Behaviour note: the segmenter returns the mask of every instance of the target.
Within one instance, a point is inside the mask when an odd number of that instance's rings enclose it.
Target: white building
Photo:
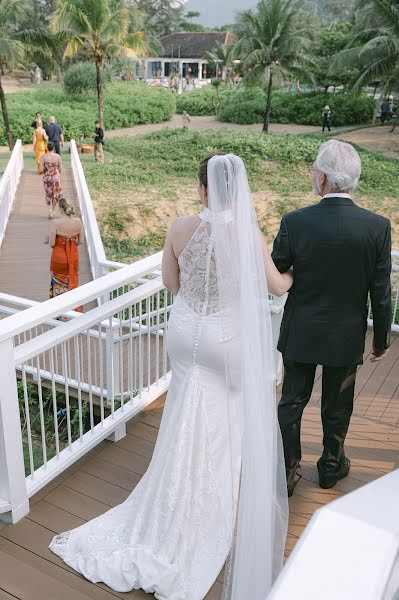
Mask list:
[[[183,77],[189,76],[198,79],[208,79],[216,76],[216,65],[210,64],[204,59],[204,55],[208,52],[212,52],[218,44],[228,45],[234,41],[234,34],[230,32],[181,32],[170,34],[160,39],[163,49],[162,55],[158,57],[149,57],[144,60],[144,64],[138,67],[138,77],[145,79],[149,79],[170,77],[172,74],[179,75]]]

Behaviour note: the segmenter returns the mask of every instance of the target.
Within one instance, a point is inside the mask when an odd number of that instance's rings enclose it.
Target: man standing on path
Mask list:
[[[48,141],[54,143],[56,153],[60,155],[61,153],[61,149],[64,145],[64,138],[63,133],[61,127],[57,124],[54,116],[49,117],[49,123],[44,127],[48,137]]]
[[[323,119],[322,126],[322,132],[324,133],[326,127],[327,127],[329,132],[331,131],[330,125],[331,117],[331,110],[329,106],[330,105],[326,105],[323,110],[322,115],[322,121]]]
[[[104,132],[100,125],[100,121],[95,121],[95,131],[93,134],[95,145],[94,151],[95,155],[95,161],[101,164],[105,163],[104,162],[104,154],[103,150],[104,138]]]
[[[301,476],[301,448],[300,437],[302,413],[311,398],[317,364],[323,367],[322,383],[321,414],[323,429],[323,453],[317,464],[321,488],[330,488],[349,474],[350,462],[345,454],[344,445],[352,413],[357,366],[363,362],[368,313],[367,300],[370,295],[373,318],[374,339],[371,361],[376,363],[386,356],[389,348],[392,317],[391,298],[391,228],[389,220],[357,206],[351,198],[351,192],[357,187],[361,172],[361,159],[350,144],[331,139],[321,146],[312,170],[313,191],[322,198],[320,203],[286,214],[282,220],[280,230],[275,240],[272,257],[279,271],[285,272],[294,267],[294,283],[285,306],[278,347],[283,356],[285,371],[282,393],[278,411],[284,446],[288,494],[292,495],[295,486]]]

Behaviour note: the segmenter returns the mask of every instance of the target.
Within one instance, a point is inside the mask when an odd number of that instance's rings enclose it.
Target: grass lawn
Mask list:
[[[265,135],[261,133],[237,133],[226,130],[218,131],[189,132],[173,130],[132,138],[113,138],[106,143],[106,164],[102,166],[94,165],[92,157],[83,157],[83,163],[109,259],[131,262],[161,249],[169,226],[176,216],[195,213],[201,209],[196,192],[196,181],[198,162],[208,151],[217,150],[235,153],[242,157],[246,165],[260,224],[269,242],[273,240],[282,217],[286,212],[317,202],[311,188],[309,170],[321,142],[318,137],[283,135]],[[399,214],[397,200],[399,193],[399,161],[360,149],[363,166],[362,182],[353,197],[359,205],[391,218],[393,227],[393,246],[399,249]]]

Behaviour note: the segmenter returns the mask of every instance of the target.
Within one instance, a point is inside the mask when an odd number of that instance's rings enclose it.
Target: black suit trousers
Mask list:
[[[345,456],[344,449],[344,444],[352,413],[357,366],[351,365],[346,367],[337,367],[323,366],[322,385],[321,412],[323,431],[323,453],[318,463],[319,472],[326,473],[333,473],[339,469]],[[301,459],[301,448],[300,435],[302,414],[311,396],[314,384],[315,373],[317,365],[297,362],[284,359],[285,373],[281,398],[278,409],[278,416],[283,440],[287,481],[293,477]]]

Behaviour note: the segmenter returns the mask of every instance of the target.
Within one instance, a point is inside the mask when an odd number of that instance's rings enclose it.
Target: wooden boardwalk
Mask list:
[[[104,442],[91,453],[54,481],[33,498],[29,515],[15,526],[0,525],[0,599],[41,600],[110,600],[114,598],[144,599],[152,597],[139,590],[124,594],[114,592],[101,584],[91,584],[75,573],[46,548],[54,534],[73,528],[98,515],[126,499],[147,468],[153,451],[162,414],[163,399],[159,399],[128,425],[128,435],[118,443]],[[304,415],[302,439],[303,443],[303,477],[290,500],[290,523],[286,551],[288,557],[314,511],[330,501],[365,484],[399,467],[399,431],[397,427],[396,407],[399,402],[399,337],[394,337],[390,355],[387,361],[374,365],[368,361],[371,339],[369,334],[364,364],[359,370],[355,410],[346,444],[346,451],[352,462],[350,475],[330,490],[323,490],[318,487],[316,463],[321,451],[321,431],[319,406],[320,380],[316,382],[314,396]],[[205,600],[219,600],[222,582],[219,578]]]
[[[33,167],[24,169],[21,177],[6,233],[5,239],[0,251],[0,292],[9,294],[37,301],[43,301],[48,299],[50,283],[50,263],[51,249],[47,243],[50,225],[48,218],[48,209],[44,199],[44,191],[42,178]],[[76,204],[76,195],[71,168],[66,166],[62,173],[62,189],[65,196]],[[84,246],[79,249],[80,257],[80,284],[88,283],[92,279],[88,254]]]

